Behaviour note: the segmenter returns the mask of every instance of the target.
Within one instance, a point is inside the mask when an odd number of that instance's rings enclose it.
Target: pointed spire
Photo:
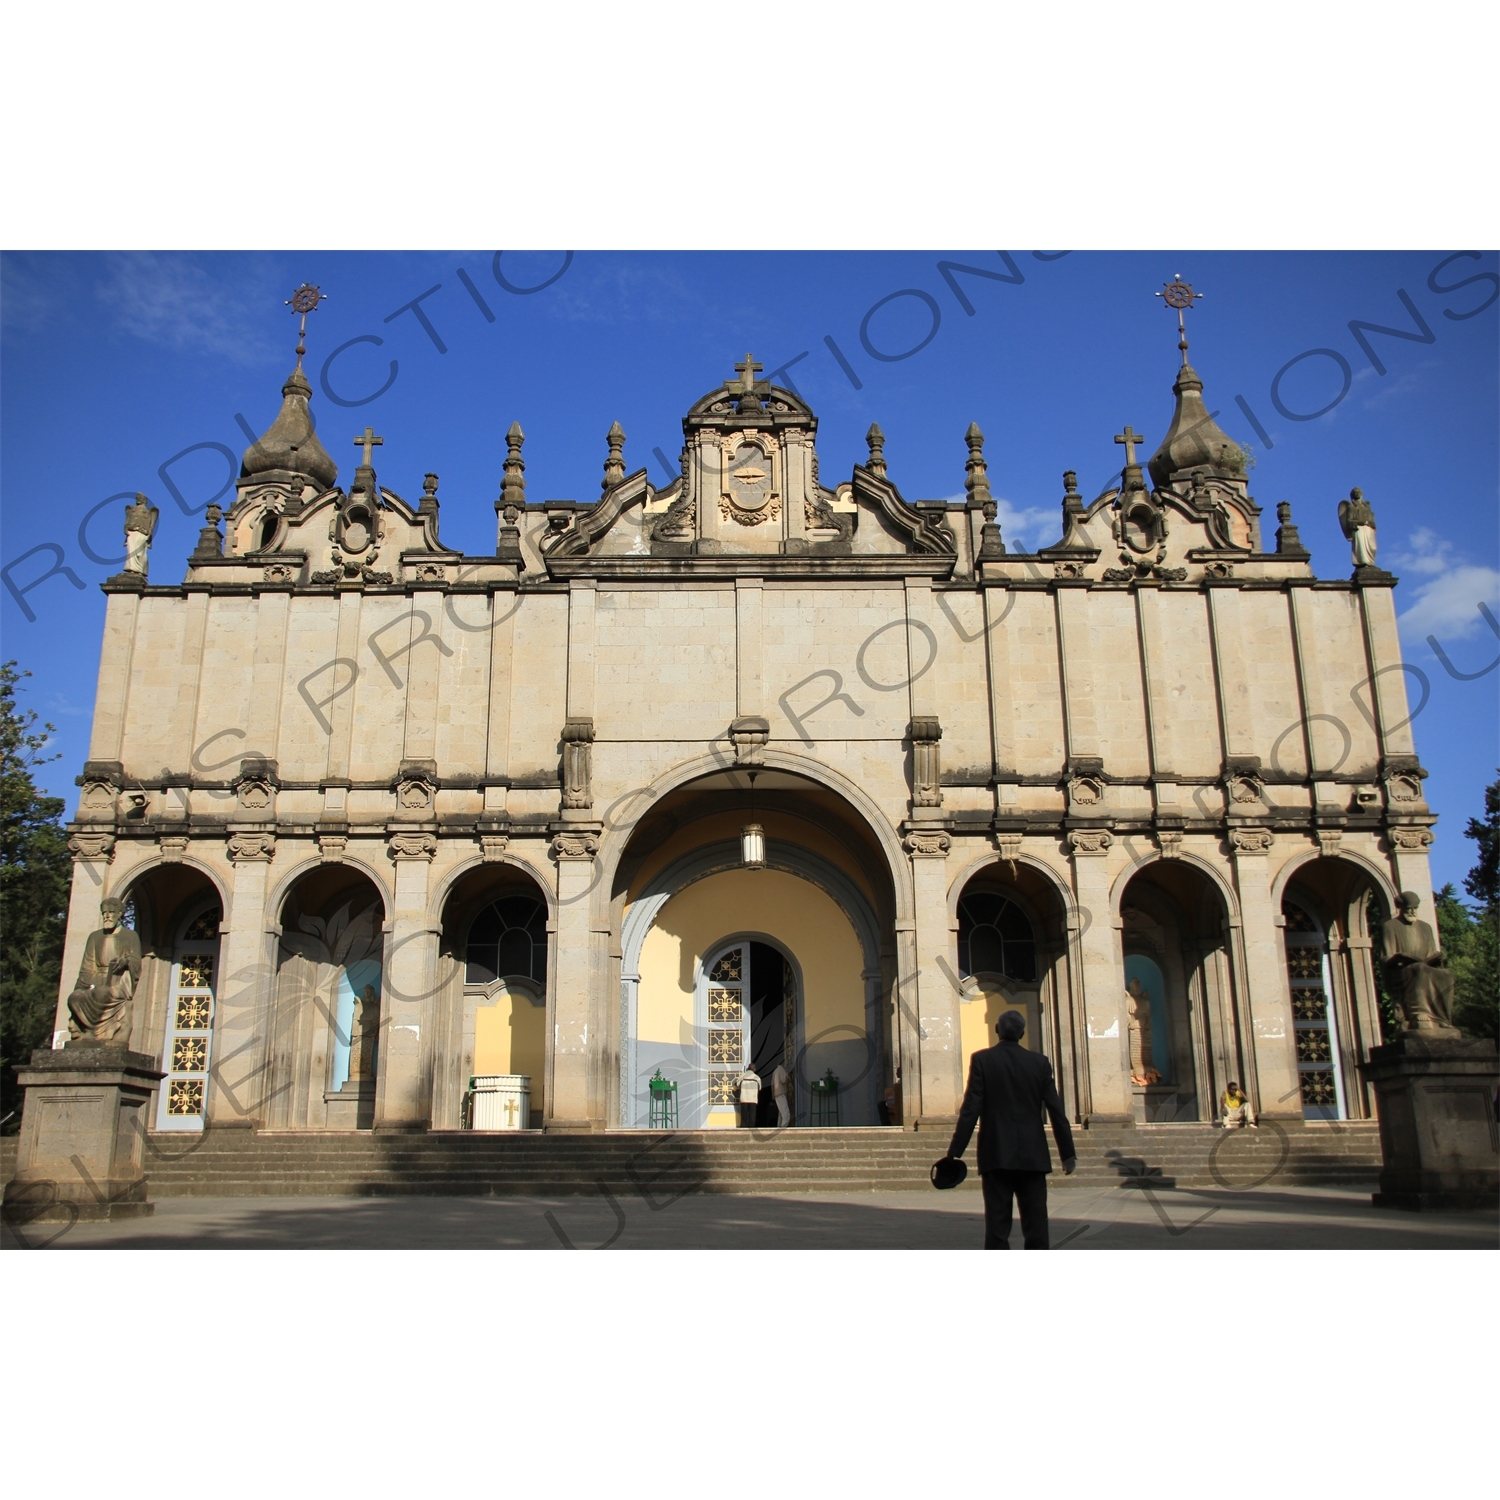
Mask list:
[[[982,508],[987,521],[993,521],[997,512],[997,507],[991,495],[983,449],[984,436],[977,423],[971,423],[965,435],[969,451],[966,467],[965,487],[970,505]]]
[[[601,483],[601,490],[606,493],[623,479],[625,474],[625,466],[623,460],[623,447],[626,440],[626,435],[619,422],[615,421],[607,433],[608,456],[604,466],[604,476]]]
[[[503,476],[500,499],[496,503],[496,509],[503,512],[506,525],[514,526],[520,513],[526,505],[524,470],[525,466],[522,454],[525,435],[518,421],[513,422],[506,435],[508,453],[503,465]]]
[[[884,435],[878,424],[872,424],[865,435],[869,450],[869,455],[866,467],[879,478],[886,478],[887,468],[883,450],[885,440]]]
[[[1244,451],[1220,429],[1206,409],[1202,398],[1203,384],[1191,366],[1185,363],[1180,368],[1173,386],[1176,403],[1174,414],[1166,435],[1148,465],[1154,485],[1162,489],[1185,473],[1201,467],[1221,478],[1244,479],[1246,463]]]
[[[1155,488],[1165,488],[1186,471],[1203,468],[1220,478],[1243,479],[1245,474],[1245,453],[1213,421],[1202,400],[1203,384],[1189,363],[1184,314],[1203,296],[1177,275],[1156,295],[1163,298],[1164,305],[1177,312],[1181,364],[1173,389],[1177,404],[1169,430],[1148,465]]]
[[[243,455],[240,479],[263,478],[268,480],[302,475],[312,480],[321,490],[333,487],[338,475],[338,467],[316,437],[309,402],[311,387],[301,366],[305,348],[306,317],[324,298],[317,287],[300,286],[287,304],[301,317],[295,367],[282,387],[283,405],[273,424]]]

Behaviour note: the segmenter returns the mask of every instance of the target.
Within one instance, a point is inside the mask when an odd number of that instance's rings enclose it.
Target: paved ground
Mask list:
[[[589,1249],[972,1249],[982,1244],[982,1207],[978,1193],[893,1192],[885,1194],[747,1197],[689,1196],[653,1205],[639,1197],[314,1199],[310,1198],[163,1199],[150,1219],[118,1224],[53,1224],[3,1231],[4,1248],[341,1249]],[[1158,1191],[1113,1187],[1055,1189],[1050,1202],[1053,1245],[1066,1249],[1496,1249],[1500,1226],[1492,1213],[1422,1214],[1372,1208],[1368,1190],[1315,1188],[1234,1192],[1186,1189]],[[1018,1225],[1011,1243],[1021,1245]]]

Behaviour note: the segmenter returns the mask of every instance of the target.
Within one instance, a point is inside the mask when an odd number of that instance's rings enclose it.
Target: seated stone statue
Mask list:
[[[129,1047],[133,1015],[133,998],[141,970],[142,950],[138,934],[121,925],[125,903],[112,896],[101,901],[100,915],[103,926],[88,937],[77,981],[68,1001],[69,1021],[69,1045]]]
[[[1445,967],[1431,925],[1415,916],[1421,900],[1416,893],[1407,891],[1400,895],[1398,917],[1384,925],[1382,957],[1388,987],[1402,1008],[1407,1030],[1453,1029],[1451,1014],[1456,976]]]

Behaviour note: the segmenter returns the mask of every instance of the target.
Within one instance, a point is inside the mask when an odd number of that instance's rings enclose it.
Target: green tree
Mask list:
[[[1456,951],[1447,957],[1456,977],[1454,1020],[1467,1036],[1500,1040],[1500,778],[1485,788],[1485,817],[1469,819],[1465,835],[1477,841],[1479,859],[1464,880],[1465,889],[1476,905],[1465,910],[1471,922]],[[1452,905],[1461,907],[1455,896]],[[1443,939],[1446,951],[1447,935]]]
[[[19,1110],[19,1092],[12,1069],[36,1047],[46,1044],[53,1029],[72,867],[61,822],[65,800],[40,793],[32,776],[37,767],[60,757],[44,753],[55,726],[46,723],[36,731],[37,713],[17,709],[16,690],[22,678],[31,676],[12,661],[0,664],[0,1117]],[[18,1129],[18,1118],[8,1119],[3,1128],[7,1134]]]

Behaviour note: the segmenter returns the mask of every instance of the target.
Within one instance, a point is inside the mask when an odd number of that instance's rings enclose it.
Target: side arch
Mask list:
[[[1224,902],[1226,919],[1232,927],[1238,928],[1241,923],[1241,910],[1237,895],[1225,873],[1209,861],[1196,854],[1184,851],[1172,858],[1195,869],[1207,877]],[[1120,923],[1124,893],[1133,878],[1150,865],[1165,858],[1158,850],[1131,864],[1117,876],[1110,893],[1110,919],[1116,924]]]
[[[309,855],[288,868],[268,890],[264,905],[267,923],[280,926],[280,916],[286,900],[296,883],[311,872],[334,862],[326,862],[316,855]],[[394,891],[384,872],[363,857],[347,855],[338,863],[356,870],[367,877],[375,887],[382,901],[384,921],[390,922],[394,904]]]
[[[1078,909],[1073,891],[1062,874],[1044,861],[1022,852],[1016,856],[1014,863],[1035,870],[1043,877],[1061,904],[1065,922],[1078,917]],[[947,899],[947,909],[950,928],[957,923],[957,907],[967,885],[971,880],[992,867],[1002,868],[1013,862],[992,852],[976,858],[968,864],[950,884]]]
[[[1281,919],[1281,905],[1291,881],[1299,870],[1310,864],[1323,859],[1352,865],[1370,878],[1385,901],[1388,913],[1396,910],[1397,891],[1388,873],[1372,860],[1356,852],[1342,849],[1335,855],[1324,855],[1317,847],[1295,854],[1283,864],[1272,883],[1271,890],[1271,902],[1279,926]]]
[[[892,885],[897,921],[914,919],[914,893],[910,865],[896,831],[878,805],[853,780],[811,758],[767,746],[756,769],[779,769],[821,785],[843,798],[861,816],[882,851]],[[606,814],[600,848],[595,864],[601,875],[593,882],[593,915],[597,923],[608,924],[608,906],[617,870],[634,833],[648,811],[672,791],[704,776],[743,768],[720,753],[697,757],[672,767],[635,795],[643,801],[632,801],[629,822],[615,822]]]

